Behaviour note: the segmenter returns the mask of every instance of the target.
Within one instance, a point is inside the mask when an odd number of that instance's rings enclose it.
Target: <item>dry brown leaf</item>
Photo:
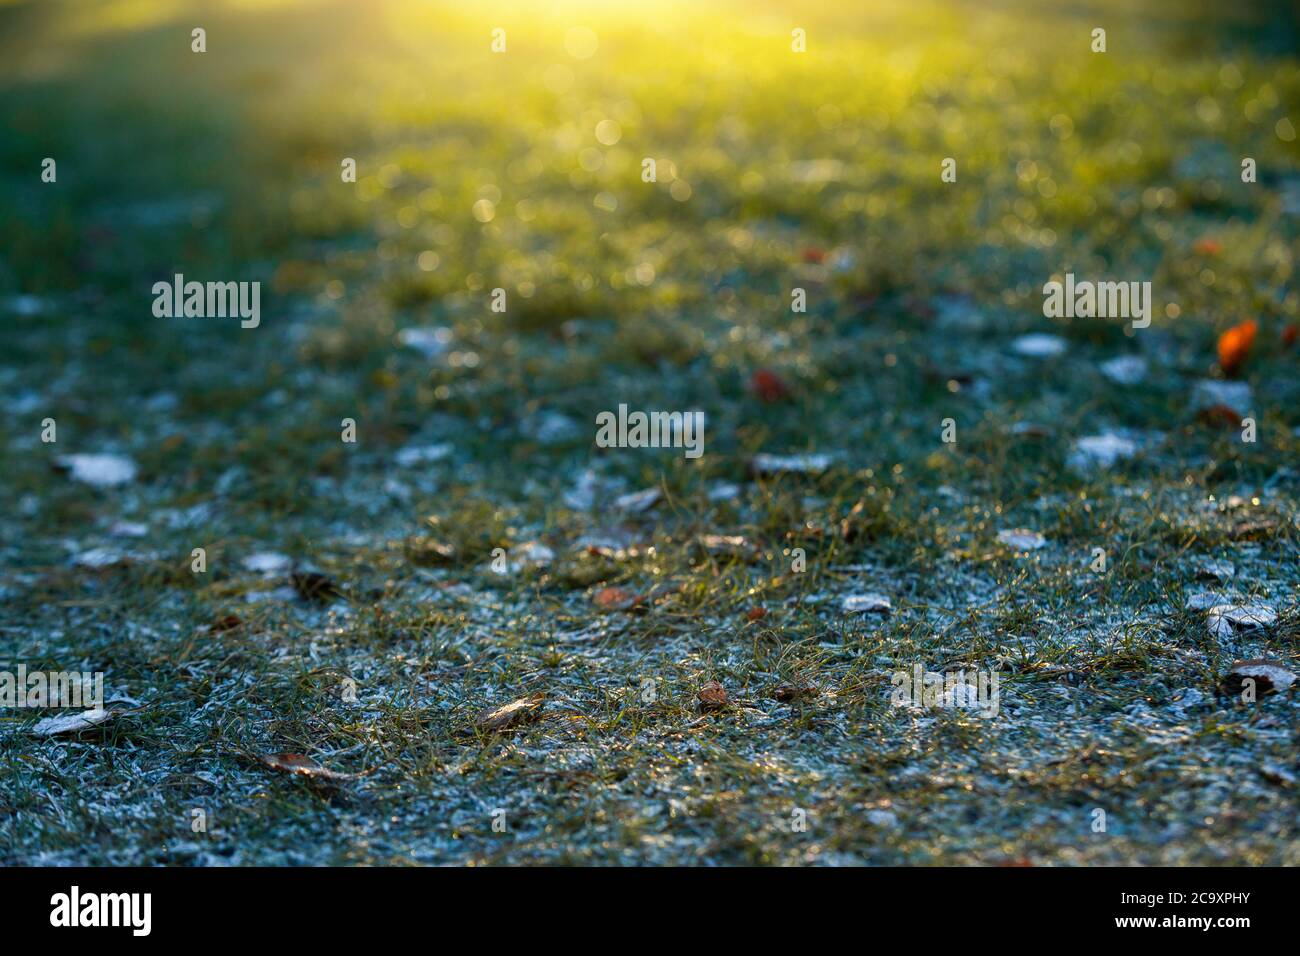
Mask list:
[[[1259,696],[1275,691],[1285,690],[1295,682],[1296,676],[1280,660],[1265,658],[1236,661],[1223,681],[1223,692],[1230,694],[1237,694],[1243,691],[1247,680],[1253,680],[1256,691]]]
[[[208,628],[209,632],[214,633],[219,633],[238,629],[243,626],[243,621],[238,615],[232,614],[228,614],[216,619]]]
[[[329,770],[306,755],[294,753],[277,753],[261,756],[262,762],[270,768],[296,776],[333,783],[350,781],[356,779],[356,775]]]
[[[697,693],[697,697],[701,711],[706,713],[721,710],[729,706],[730,700],[726,691],[718,681],[709,681],[701,687]]]
[[[476,718],[475,725],[480,731],[494,732],[510,728],[536,718],[538,710],[546,698],[543,693],[535,693],[501,706],[485,710]]]
[[[791,703],[811,699],[820,693],[819,689],[811,683],[787,684],[778,686],[772,693],[773,699],[783,703]]]
[[[645,600],[644,596],[637,595],[621,587],[614,586],[602,588],[595,593],[593,600],[602,610],[611,611],[629,610],[642,604]]]

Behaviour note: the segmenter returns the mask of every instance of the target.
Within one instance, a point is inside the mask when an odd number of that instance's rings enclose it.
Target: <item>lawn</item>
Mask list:
[[[0,499],[0,669],[103,672],[107,704],[94,725],[46,734],[50,709],[0,709],[0,863],[153,865],[402,864],[1300,864],[1297,822],[1300,632],[1300,292],[1300,24],[1288,3],[1126,2],[540,2],[50,0],[0,3]],[[597,416],[620,409],[703,413],[702,452],[597,444]],[[1045,283],[1081,280],[1150,283],[1150,318],[1045,315]],[[157,315],[153,287],[185,281],[260,283],[260,318]],[[918,672],[996,676],[997,706],[980,709],[954,691],[899,707],[898,678]],[[1273,670],[1252,696],[1233,664],[1257,658]]]

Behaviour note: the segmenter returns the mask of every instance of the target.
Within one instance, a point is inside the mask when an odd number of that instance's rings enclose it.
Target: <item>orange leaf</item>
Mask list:
[[[1294,323],[1289,323],[1282,331],[1281,338],[1283,345],[1288,348],[1294,345],[1300,335],[1300,328]]]
[[[1247,320],[1225,331],[1218,339],[1217,348],[1219,363],[1225,374],[1230,375],[1235,374],[1248,355],[1258,329],[1258,323],[1254,320]]]
[[[1212,256],[1218,255],[1222,251],[1222,246],[1216,239],[1209,237],[1204,237],[1196,241],[1193,246],[1193,251],[1199,255]]]

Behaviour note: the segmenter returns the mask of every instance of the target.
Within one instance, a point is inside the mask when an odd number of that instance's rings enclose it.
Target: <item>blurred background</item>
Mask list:
[[[33,415],[49,389],[90,435],[120,436],[141,422],[130,403],[166,391],[171,417],[196,429],[146,453],[158,470],[230,455],[209,429],[264,423],[267,396],[311,419],[361,405],[394,447],[434,410],[493,426],[528,418],[541,401],[578,421],[625,399],[712,407],[730,448],[816,442],[809,424],[923,400],[982,373],[970,345],[1041,326],[1041,283],[1063,273],[1154,282],[1158,325],[1183,346],[1211,355],[1216,334],[1250,316],[1276,337],[1298,310],[1292,282],[1297,208],[1297,22],[1292,4],[1153,2],[648,3],[212,2],[105,0],[0,4],[0,219],[0,297],[8,386]],[[262,329],[249,335],[219,321],[155,321],[150,286],[179,272],[194,280],[262,280]],[[236,445],[249,467],[332,470],[337,456],[302,435]],[[756,366],[770,366],[798,386],[802,414],[758,419],[734,411]],[[1125,336],[1121,323],[1075,319],[1058,330],[1078,342],[1114,348]],[[790,289],[810,290],[808,314],[790,314]],[[1241,157],[1257,160],[1259,184],[1240,183]],[[940,161],[957,159],[958,183],[940,183]],[[488,311],[491,289],[509,291],[505,314]],[[57,159],[57,184],[40,182],[43,158]],[[357,160],[357,182],[340,182],[342,158]],[[1094,27],[1107,29],[1107,53],[1091,52]],[[207,53],[191,52],[191,29],[205,29]],[[644,159],[657,160],[657,183],[641,182]],[[806,31],[807,53],[792,53],[793,29]],[[506,53],[492,53],[493,30],[504,30]]]

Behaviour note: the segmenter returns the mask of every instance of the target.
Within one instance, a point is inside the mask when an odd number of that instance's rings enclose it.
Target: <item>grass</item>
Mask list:
[[[1295,820],[1295,692],[1245,703],[1218,690],[1234,659],[1266,656],[1296,665],[1298,380],[1283,330],[1296,322],[1298,27],[1283,5],[924,3],[891,5],[663,5],[616,14],[592,4],[519,5],[18,3],[0,6],[0,259],[1,493],[0,660],[57,670],[95,670],[139,704],[80,737],[36,738],[31,710],[0,711],[0,859],[28,864],[1275,864],[1300,862]],[[1042,283],[1065,273],[1153,282],[1154,323],[1043,318]],[[998,669],[1000,715],[892,707],[890,674],[913,666]],[[594,415],[618,407],[706,411],[705,454],[594,447]],[[1217,335],[1251,317],[1260,335],[1238,377],[1251,387],[1258,442],[1196,415],[1196,383],[1218,378]],[[179,271],[191,279],[262,281],[263,321],[153,318],[151,285]],[[1278,608],[1275,627],[1214,637],[1187,596],[1215,588]],[[54,470],[58,455],[125,453],[140,467],[133,483],[97,490]],[[243,562],[268,551],[329,576],[341,594],[312,601]],[[1066,465],[1077,438],[1119,428],[1140,436],[1138,453],[1102,471]],[[831,452],[824,474],[754,476],[754,453]],[[482,710],[545,693],[537,719],[494,734],[475,728]],[[261,757],[297,752],[357,779],[335,783],[274,772]],[[548,564],[495,573],[494,548],[516,558],[530,541],[552,549]],[[1119,354],[1147,361],[1140,385],[1116,385],[1100,368]],[[888,616],[842,612],[843,596],[871,590],[891,597]],[[1016,337],[1045,331],[1066,343],[1056,358],[1020,355]],[[440,329],[444,348],[431,358],[401,343],[403,331]],[[765,403],[750,385],[760,367],[779,375],[790,395]],[[662,497],[645,513],[620,512],[613,498],[651,487]],[[997,537],[1019,527],[1042,533],[1046,547],[1018,553]],[[603,609],[595,595],[615,586],[642,600],[629,610]],[[697,691],[721,682],[732,705],[701,714]],[[108,568],[75,562],[94,546],[121,554]],[[1214,558],[1236,567],[1226,585],[1198,574]],[[414,462],[400,451],[442,444],[446,455]],[[1240,157],[1257,159],[1259,182],[1240,182]],[[43,157],[58,159],[57,184],[39,182]],[[808,30],[808,53],[789,52],[794,26]],[[957,183],[939,181],[944,156],[958,158]],[[208,52],[190,53],[193,26],[206,27]],[[1108,52],[1088,50],[1096,25],[1108,28]],[[340,182],[341,158],[357,159],[357,182]],[[507,53],[488,50],[495,26],[507,29]],[[57,419],[58,443],[39,441],[44,418]],[[657,159],[658,183],[641,182],[643,158]],[[790,312],[793,288],[807,290],[807,313]],[[807,685],[818,692],[790,702],[777,691]]]

